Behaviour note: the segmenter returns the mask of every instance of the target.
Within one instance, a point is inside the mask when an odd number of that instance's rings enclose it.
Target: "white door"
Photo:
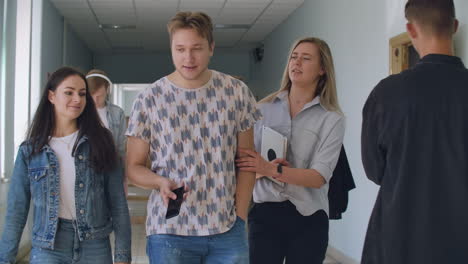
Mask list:
[[[121,107],[124,111],[127,118],[130,114],[132,109],[133,103],[136,97],[139,93],[151,84],[114,84],[111,97],[113,103]]]

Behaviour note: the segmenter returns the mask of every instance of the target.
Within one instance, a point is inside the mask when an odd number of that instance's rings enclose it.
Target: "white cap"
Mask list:
[[[112,83],[108,77],[102,74],[98,73],[92,73],[94,74],[90,74],[86,76],[86,80],[87,79],[91,77],[99,77],[106,80],[109,84],[109,95],[112,91],[112,87],[113,85]]]

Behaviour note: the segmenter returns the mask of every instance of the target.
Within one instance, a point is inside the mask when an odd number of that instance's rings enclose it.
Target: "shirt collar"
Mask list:
[[[83,135],[78,141],[77,146],[77,150],[78,148],[78,147],[86,141],[88,140],[88,137],[85,135]],[[52,149],[49,144],[49,143],[45,144],[41,149],[42,150],[48,151],[52,151]],[[78,132],[79,134],[79,131]]]
[[[428,54],[419,60],[418,63],[419,64],[431,63],[436,64],[449,64],[454,65],[460,67],[464,67],[464,65],[460,58],[455,56],[446,55],[440,54]]]
[[[320,105],[322,108],[327,109],[321,104],[320,97],[321,96],[316,96],[312,101],[305,104],[303,108],[304,109],[306,109],[316,105]],[[286,101],[288,100],[288,97],[289,91],[285,90],[286,91],[281,91],[281,92],[277,94],[275,100]]]

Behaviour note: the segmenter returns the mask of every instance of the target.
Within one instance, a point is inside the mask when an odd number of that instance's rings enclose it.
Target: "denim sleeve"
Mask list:
[[[3,231],[0,241],[0,264],[9,263],[14,263],[18,250],[19,243],[22,235],[23,230],[27,220],[29,211],[31,194],[30,191],[30,184],[28,175],[28,171],[24,154],[21,147],[18,152],[9,188],[7,203],[7,209]]]
[[[123,185],[123,171],[120,165],[112,171],[108,173],[107,182],[107,194],[111,212],[113,229],[115,234],[115,239],[114,262],[131,262],[131,227],[128,207]]]
[[[127,125],[126,124],[125,115],[123,110],[121,109],[119,109],[119,126],[117,138],[118,140],[117,139],[118,144],[117,144],[119,155],[124,161],[125,159],[125,158],[126,150],[125,152],[126,147],[126,143],[127,139],[125,135]]]

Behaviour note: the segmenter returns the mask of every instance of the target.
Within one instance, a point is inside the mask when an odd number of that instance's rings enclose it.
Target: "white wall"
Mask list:
[[[74,66],[81,70],[85,73],[91,69],[93,54],[82,40],[76,34],[70,26],[63,26],[66,22],[61,14],[57,10],[49,0],[40,0],[43,1],[42,8],[41,34],[40,35],[42,39],[40,49],[41,53],[40,76],[40,89],[42,90],[46,83],[48,74],[53,72],[62,66]]]
[[[91,51],[79,37],[69,25],[65,20],[63,31],[64,31],[63,56],[63,65],[71,66],[77,68],[86,74],[91,68],[93,63],[93,54]]]
[[[96,68],[104,70],[110,77],[114,83],[151,83],[160,78],[172,72],[174,68],[171,57],[170,52],[164,52],[148,54],[119,54],[109,55],[101,54],[95,55],[94,64]],[[241,75],[248,81],[250,76],[249,59],[249,55],[247,51],[235,51],[219,49],[215,49],[214,55],[210,63],[209,67],[222,72],[234,75]]]
[[[294,13],[282,24],[265,39],[265,55],[263,61],[259,63],[252,63],[251,85],[256,91],[262,97],[278,89],[290,46],[295,39],[306,36],[314,36],[324,39],[330,46],[334,57],[339,99],[341,106],[347,117],[347,127],[344,142],[357,188],[350,193],[350,201],[347,212],[343,215],[344,219],[337,221],[331,221],[330,230],[330,245],[356,261],[360,261],[364,239],[370,214],[374,204],[378,188],[366,178],[362,165],[360,149],[361,119],[362,108],[368,95],[379,80],[386,77],[389,71],[389,38],[404,32],[406,23],[403,12],[406,0],[387,0],[383,1],[367,0],[352,1],[342,0],[306,0],[302,7]],[[468,0],[455,0],[458,15],[461,22],[461,28],[456,40],[457,54],[467,62],[468,56],[468,49],[467,44]]]
[[[62,65],[63,48],[63,26],[64,20],[63,18],[49,0],[43,0],[42,27],[41,37],[42,36],[41,56],[40,85],[41,89],[45,86],[47,79],[47,74],[53,72]]]
[[[459,23],[459,29],[455,37],[455,49],[456,55],[460,57],[464,61],[465,67],[468,66],[468,1],[464,0],[454,0],[456,8],[456,12]]]
[[[8,109],[14,109],[14,100],[10,100],[7,98],[14,98],[15,90],[14,92],[15,84],[15,61],[16,39],[16,1],[6,0],[7,5],[6,20],[5,37],[3,45],[5,58],[1,59],[5,62],[2,66],[2,81],[4,85],[4,89],[1,95],[6,111],[2,113],[2,130],[0,133],[3,136],[2,141],[4,149],[4,160],[3,169],[7,178],[11,173],[13,168],[14,152],[13,140],[14,135],[13,131],[14,123],[14,117],[12,113],[14,111],[8,111]]]

